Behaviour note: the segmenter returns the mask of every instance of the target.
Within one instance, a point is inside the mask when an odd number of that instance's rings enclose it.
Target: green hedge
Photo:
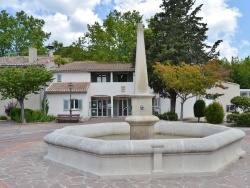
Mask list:
[[[0,116],[0,120],[7,120],[7,116]]]
[[[25,115],[26,121],[27,123],[40,122],[50,122],[55,120],[56,118],[55,116],[51,115],[46,115],[40,110],[34,110],[34,111],[30,109],[25,109]],[[19,108],[16,108],[12,109],[10,114],[11,116],[11,120],[15,121],[16,122],[20,123],[22,122],[21,117],[21,109]]]
[[[161,114],[156,115],[159,119],[171,121],[177,121],[178,120],[178,116],[177,113],[173,112],[165,112],[167,113]]]
[[[250,112],[246,112],[248,113],[244,113],[238,114],[240,113],[235,113],[227,115],[227,117],[226,118],[228,123],[233,123],[239,126],[241,126],[250,127]]]

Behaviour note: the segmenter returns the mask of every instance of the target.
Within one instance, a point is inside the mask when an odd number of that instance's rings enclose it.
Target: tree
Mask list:
[[[239,84],[241,89],[246,89],[250,88],[250,58],[249,56],[244,59],[241,60],[237,57],[232,57],[231,62],[227,61],[229,60],[224,59],[223,63],[224,63],[223,65],[225,68],[230,70],[231,68],[232,72],[230,73],[230,77],[232,80],[232,82]]]
[[[195,0],[182,0],[178,1],[174,0],[164,0],[160,6],[162,8],[162,12],[158,13],[148,21],[148,29],[145,33],[146,52],[147,54],[149,78],[149,86],[154,89],[155,92],[160,93],[162,97],[166,97],[171,99],[171,111],[175,113],[176,96],[177,94],[173,88],[166,89],[165,84],[153,74],[153,66],[155,62],[159,62],[163,64],[170,63],[173,65],[178,65],[182,62],[189,64],[201,64],[218,57],[219,53],[215,51],[217,47],[222,41],[220,40],[216,41],[213,46],[210,46],[205,43],[207,39],[206,33],[208,29],[206,24],[201,22],[202,18],[197,16],[197,14],[201,9],[202,5],[194,8],[193,7]]]
[[[222,81],[226,81],[228,76],[230,72],[224,70],[220,68],[220,62],[214,60],[200,66],[198,65],[190,65],[185,63],[181,63],[181,65],[172,65],[170,62],[165,65],[160,64],[162,63],[157,63],[153,66],[154,70],[154,74],[158,79],[162,81],[166,90],[172,89],[176,92],[177,96],[181,98],[181,110],[180,119],[183,120],[183,109],[185,101],[195,96],[200,95],[206,95],[206,89],[210,88],[215,87],[225,88]]]
[[[155,63],[157,64],[154,67],[154,74],[160,79],[161,79],[165,86],[167,90],[171,88],[176,92],[177,96],[181,98],[181,110],[180,119],[183,120],[183,110],[184,104],[187,99],[191,98],[200,94],[204,94],[206,93],[205,89],[206,89],[203,81],[203,77],[201,69],[201,67],[197,65],[192,66],[185,63],[182,63],[180,66],[172,65],[169,62],[167,65],[163,65],[159,63]]]
[[[3,9],[0,13],[0,48],[0,56],[3,56],[9,53],[11,49],[13,42],[13,30],[15,21],[13,17],[10,15],[4,10]]]
[[[142,16],[140,16],[139,12],[134,11],[132,12],[129,11],[124,13],[119,12],[116,10],[111,11],[104,21],[102,25],[97,22],[93,25],[88,25],[88,31],[85,35],[83,40],[88,43],[87,47],[89,55],[89,60],[100,61],[106,61],[113,62],[111,61],[131,62],[134,56],[136,45],[136,38],[137,24],[142,21]]]
[[[250,98],[245,96],[237,96],[233,98],[229,101],[236,106],[238,109],[238,107],[242,109],[244,113],[245,112],[250,112]]]
[[[200,121],[200,117],[204,117],[205,115],[205,109],[206,105],[204,100],[197,100],[194,105],[193,108],[194,112],[194,116],[197,117],[198,117],[198,122]]]
[[[16,12],[15,17],[11,16],[3,9],[0,14],[0,25],[1,31],[0,29],[1,42],[0,46],[1,52],[0,56],[4,56],[8,54],[13,55],[28,55],[28,47],[32,46],[37,48],[39,54],[46,54],[46,48],[42,44],[50,37],[50,33],[45,33],[42,29],[45,23],[44,20],[35,18],[32,16],[28,16],[24,11]]]
[[[3,99],[11,98],[15,98],[19,103],[21,108],[22,119],[22,123],[26,123],[26,121],[24,111],[24,100],[28,94],[32,94],[32,93],[36,94],[39,93],[40,89],[47,85],[47,82],[51,82],[53,79],[53,74],[51,71],[47,71],[45,67],[41,67],[34,65],[29,65],[31,66],[21,67],[9,67],[1,68],[0,71],[0,91]]]

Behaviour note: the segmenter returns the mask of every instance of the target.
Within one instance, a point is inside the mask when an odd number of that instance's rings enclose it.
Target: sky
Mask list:
[[[13,15],[17,12],[23,10],[29,15],[32,15],[36,18],[43,19],[45,23],[43,30],[47,32],[51,32],[51,36],[49,40],[45,42],[46,45],[51,43],[55,40],[62,42],[64,46],[68,46],[84,35],[87,30],[87,24],[93,25],[96,22],[102,23],[111,10],[117,9],[119,11],[123,12],[135,10],[140,12],[143,17],[143,23],[147,26],[146,20],[162,10],[159,7],[163,0],[0,0],[0,10],[4,10]],[[230,60],[232,56],[242,59],[250,55],[250,0],[196,0],[195,5],[196,6],[203,4],[202,10],[197,15],[203,17],[202,23],[207,23],[209,29],[207,33],[208,38],[206,42],[211,45],[217,40],[222,39],[223,41],[218,48],[221,58],[225,57]]]

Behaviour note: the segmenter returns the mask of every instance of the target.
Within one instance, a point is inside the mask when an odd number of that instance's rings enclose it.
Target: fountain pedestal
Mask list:
[[[152,99],[153,95],[145,94],[144,95],[140,94],[135,95],[137,94],[131,96],[132,100],[132,114],[134,115],[126,117],[125,121],[129,123],[130,127],[130,140],[138,140],[149,139],[153,139],[154,135],[154,124],[160,119],[157,117],[152,115]]]

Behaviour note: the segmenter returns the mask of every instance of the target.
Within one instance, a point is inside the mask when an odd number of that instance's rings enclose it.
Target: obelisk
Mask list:
[[[138,24],[137,35],[136,55],[135,72],[135,80],[134,95],[131,96],[132,102],[132,115],[128,117],[124,120],[130,124],[130,140],[152,139],[154,135],[154,124],[160,119],[157,117],[152,115],[152,99],[154,95],[149,94],[148,79],[145,48],[144,39],[143,27],[141,23]]]

